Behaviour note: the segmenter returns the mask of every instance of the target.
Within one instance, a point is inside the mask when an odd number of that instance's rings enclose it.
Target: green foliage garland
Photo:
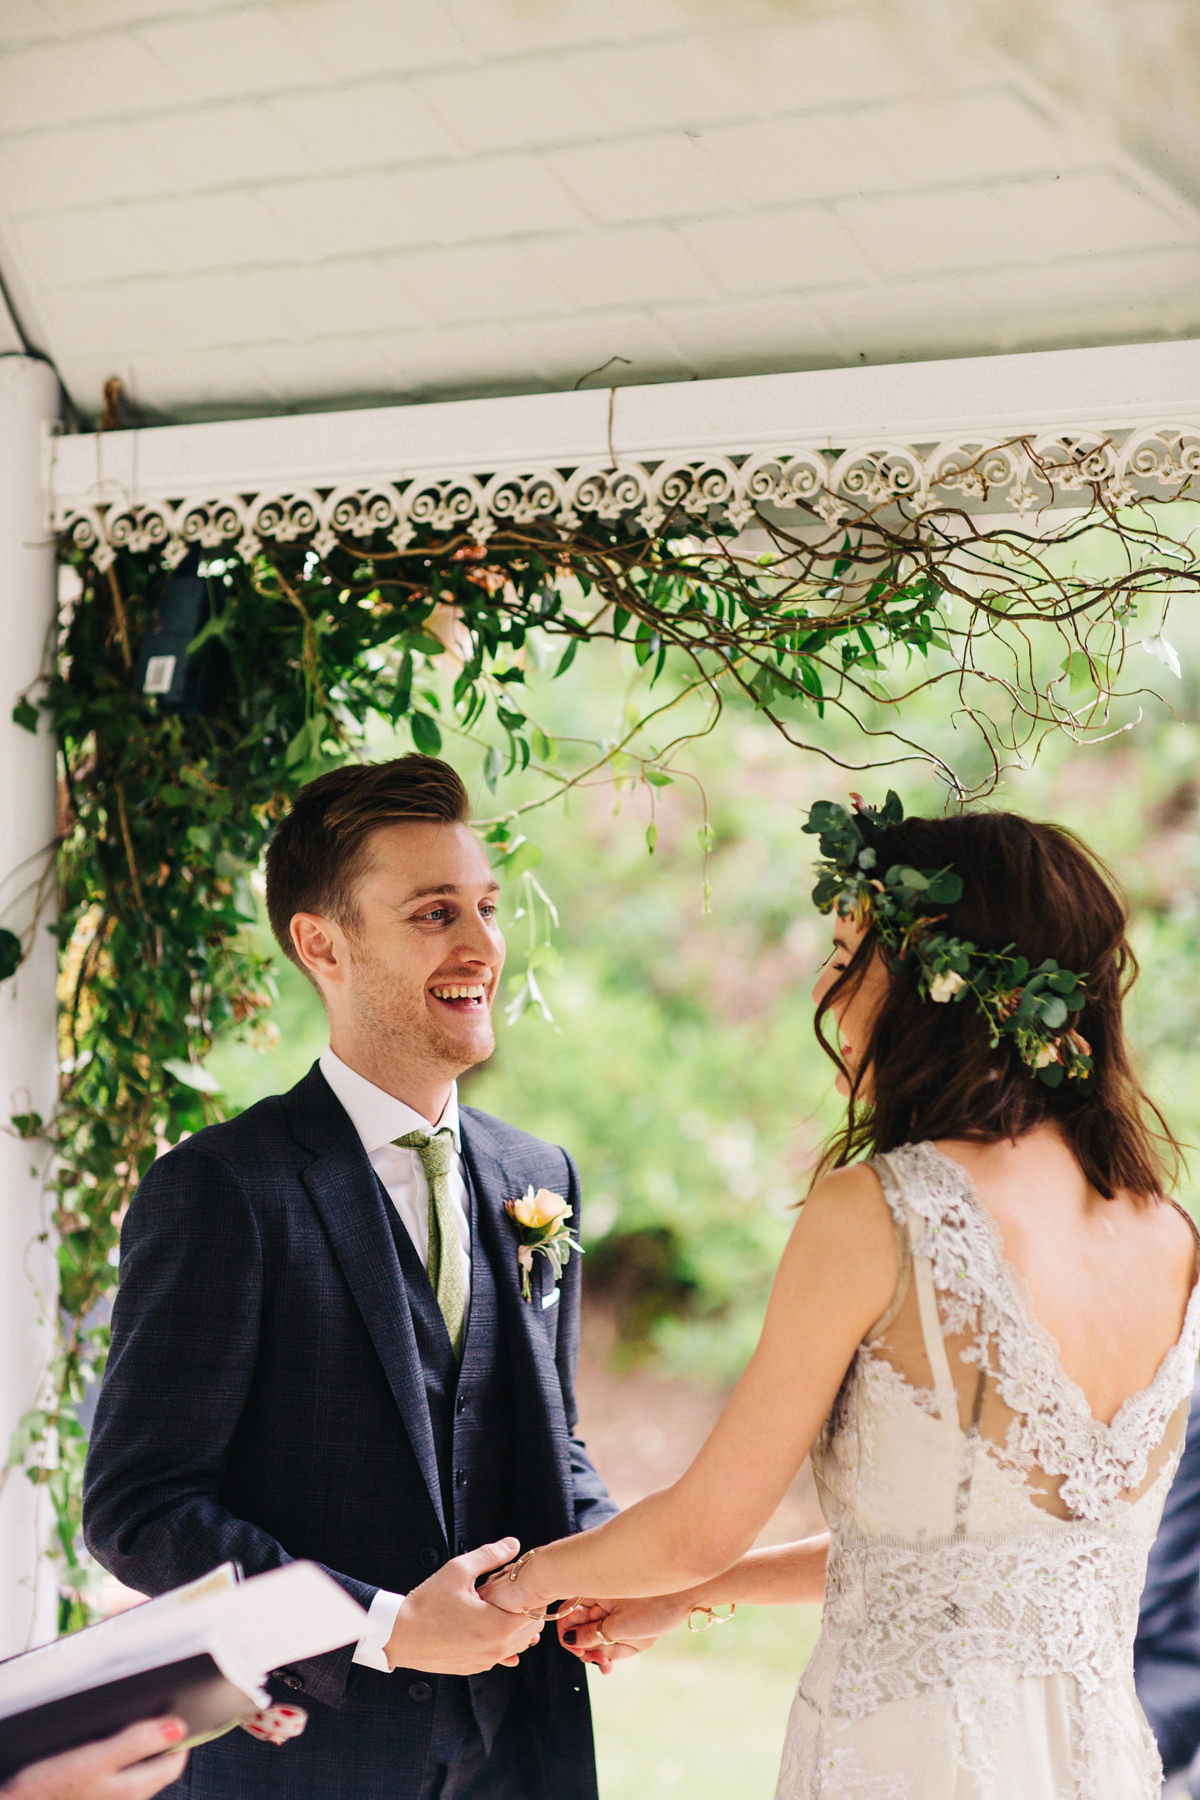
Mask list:
[[[190,649],[212,659],[218,697],[205,712],[173,711],[136,690],[137,655],[172,571],[161,548],[121,552],[105,571],[72,550],[82,589],[62,622],[56,665],[13,715],[28,726],[44,711],[59,742],[62,807],[57,851],[62,1083],[55,1117],[19,1116],[15,1129],[52,1144],[63,1330],[47,1391],[17,1433],[8,1464],[48,1487],[56,1521],[64,1629],[87,1615],[78,1508],[85,1440],[77,1411],[104,1361],[120,1224],[135,1186],[160,1150],[220,1115],[204,1059],[218,1032],[268,1033],[272,986],[268,962],[246,947],[254,875],[274,822],[295,790],[324,769],[363,752],[371,720],[406,727],[417,750],[437,754],[449,733],[485,736],[487,781],[536,762],[551,797],[577,782],[555,770],[555,747],[522,700],[527,658],[552,653],[560,673],[589,641],[624,641],[653,686],[671,663],[675,681],[596,762],[653,785],[669,782],[686,733],[648,748],[645,732],[696,690],[710,700],[710,730],[729,691],[739,691],[794,744],[794,720],[864,706],[863,730],[913,757],[927,754],[880,716],[918,687],[950,676],[961,696],[975,676],[1010,709],[998,727],[984,705],[962,703],[999,758],[1015,719],[1023,731],[1106,722],[1132,593],[1156,592],[1158,572],[1139,551],[1116,579],[1061,581],[1040,544],[1027,568],[1010,541],[996,558],[989,586],[977,542],[964,575],[955,531],[939,536],[924,520],[872,521],[801,543],[764,522],[766,547],[747,556],[722,531],[671,518],[653,535],[593,517],[570,538],[548,528],[508,526],[480,538],[431,532],[402,551],[356,539],[318,553],[304,541],[275,545],[247,560],[223,549],[206,564],[212,614]],[[1032,664],[998,676],[980,663],[981,639],[1002,643],[1010,625],[1023,645],[1040,621],[1067,653],[1040,686]],[[527,883],[531,931],[534,912],[536,852],[512,817],[494,820],[486,834],[498,865]],[[17,965],[23,945],[0,931],[0,979]],[[533,957],[515,1007],[542,1003]],[[431,670],[455,668],[452,705],[443,707]],[[1061,695],[1068,676],[1070,692],[1092,683],[1092,698],[1067,706]],[[950,593],[966,604],[958,628],[945,614]],[[893,760],[871,745],[866,767]],[[906,660],[917,675],[893,679]]]

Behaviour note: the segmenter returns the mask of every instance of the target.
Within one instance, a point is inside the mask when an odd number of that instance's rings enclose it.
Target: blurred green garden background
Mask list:
[[[735,1378],[754,1340],[776,1260],[818,1143],[837,1117],[829,1064],[813,1042],[809,993],[829,930],[810,905],[812,843],[799,829],[811,800],[898,787],[908,811],[943,809],[946,790],[921,761],[856,774],[788,746],[748,703],[732,701],[717,731],[684,747],[672,785],[648,786],[632,761],[618,783],[583,784],[520,819],[539,860],[532,871],[559,913],[551,950],[539,949],[535,975],[554,1022],[530,1004],[514,1025],[499,1019],[496,1057],[462,1084],[466,1101],[570,1147],[582,1170],[589,1320],[632,1396],[648,1377],[718,1394]],[[1150,696],[1115,713],[1109,740],[1081,747],[1062,734],[1047,739],[1035,761],[1016,755],[988,803],[1056,820],[1076,829],[1113,865],[1136,909],[1134,938],[1142,968],[1130,1015],[1146,1083],[1183,1139],[1200,1143],[1200,727],[1200,619],[1178,614],[1164,627],[1182,662],[1178,678],[1133,642],[1130,668],[1169,695],[1174,711]],[[674,1640],[603,1681],[593,1677],[604,1800],[770,1796],[787,1705],[817,1627],[814,1609],[760,1610],[702,1638]],[[558,681],[528,668],[525,706],[554,742],[560,776],[576,774],[648,708],[644,672],[595,645]],[[239,1108],[300,1078],[325,1042],[322,1010],[304,980],[278,957],[277,1042],[221,1043],[208,1061],[228,1107]],[[988,765],[946,683],[911,700],[904,724],[972,782]],[[445,753],[471,781],[480,819],[496,819],[551,790],[533,771],[485,784],[483,749],[453,736],[447,722]],[[851,723],[808,714],[804,737],[851,764],[879,754]],[[521,990],[531,917],[516,916],[530,889],[520,881],[504,901],[510,948],[509,994]],[[1193,1206],[1200,1193],[1200,1157],[1180,1196]],[[381,737],[371,748],[381,758],[410,747]],[[540,945],[547,916],[541,901],[533,925]],[[1156,640],[1163,625],[1157,612],[1143,627]],[[671,696],[669,668],[654,696]],[[677,734],[668,720],[654,748]]]

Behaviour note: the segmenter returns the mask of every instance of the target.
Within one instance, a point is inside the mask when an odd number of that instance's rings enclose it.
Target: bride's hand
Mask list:
[[[561,1608],[563,1617],[573,1617],[579,1609],[575,1600],[547,1600],[545,1593],[536,1587],[537,1568],[531,1568],[535,1553],[531,1550],[492,1573],[478,1588],[478,1596],[499,1610],[526,1616],[540,1623],[556,1622]]]
[[[683,1623],[688,1613],[690,1601],[686,1594],[672,1594],[631,1600],[588,1600],[575,1615],[559,1622],[559,1637],[564,1646],[585,1661],[596,1661],[601,1667],[652,1647],[659,1637]]]
[[[510,1593],[505,1590],[511,1586],[506,1577],[497,1578],[493,1577],[477,1588],[478,1596],[498,1610],[514,1614],[519,1614],[528,1610]]]
[[[506,1564],[489,1575],[477,1588],[478,1597],[499,1610],[519,1614],[524,1612],[533,1613],[529,1596],[522,1596],[520,1579],[522,1559],[514,1563]]]

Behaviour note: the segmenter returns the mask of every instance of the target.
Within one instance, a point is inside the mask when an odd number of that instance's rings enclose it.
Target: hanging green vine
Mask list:
[[[182,712],[140,691],[138,658],[172,575],[159,550],[121,553],[105,572],[74,551],[82,589],[62,622],[57,664],[14,714],[26,726],[46,713],[59,744],[63,823],[57,849],[61,1088],[55,1117],[18,1116],[15,1130],[53,1145],[62,1335],[47,1391],[17,1433],[9,1464],[47,1487],[56,1519],[64,1628],[85,1616],[78,1501],[85,1445],[77,1409],[104,1360],[120,1223],[135,1186],[161,1149],[220,1115],[205,1056],[221,1031],[267,1032],[272,972],[245,936],[256,912],[249,882],[287,798],[322,769],[362,753],[371,720],[406,728],[416,749],[437,754],[450,731],[486,741],[485,780],[534,764],[546,779],[539,805],[606,770],[652,786],[672,781],[692,728],[672,732],[671,715],[686,695],[703,697],[708,731],[735,692],[800,748],[817,748],[826,710],[850,711],[863,727],[866,767],[933,753],[904,735],[906,699],[933,682],[990,747],[992,768],[1051,728],[1082,735],[1111,725],[1129,623],[1138,605],[1196,578],[1183,537],[1165,535],[1147,508],[1120,520],[1098,501],[1055,534],[977,529],[969,518],[862,514],[849,528],[793,534],[763,519],[753,546],[678,518],[650,535],[592,517],[570,538],[532,526],[497,529],[488,540],[432,534],[401,551],[356,540],[318,554],[301,541],[253,557],[215,552],[204,569],[211,610],[189,653],[208,662],[206,709]],[[526,668],[534,648],[561,674],[591,642],[624,642],[649,679],[649,701],[620,743],[599,747],[584,773],[566,774],[526,698]],[[518,816],[484,822],[498,864],[525,882],[532,957],[512,1011],[544,1003],[535,972],[542,936],[533,915],[552,915]],[[1100,577],[1080,576],[1076,551],[1098,529],[1120,545]],[[0,931],[0,978],[29,946]],[[963,789],[955,772],[939,762],[951,796]],[[453,670],[452,696],[433,673]]]

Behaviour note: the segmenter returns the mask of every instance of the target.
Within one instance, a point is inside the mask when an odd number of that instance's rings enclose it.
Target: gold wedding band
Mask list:
[[[635,1653],[639,1653],[638,1646],[625,1640],[613,1640],[607,1636],[601,1625],[596,1625],[597,1634],[603,1644],[609,1647],[626,1647]]]

